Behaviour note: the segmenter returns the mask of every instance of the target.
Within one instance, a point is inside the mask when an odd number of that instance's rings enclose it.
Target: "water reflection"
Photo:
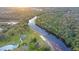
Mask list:
[[[61,39],[58,38],[54,35],[47,32],[43,29],[39,27],[36,25],[35,26],[35,21],[37,18],[37,16],[36,16],[30,20],[29,19],[29,23],[28,24],[30,28],[39,33],[41,33],[39,34],[46,38],[46,40],[47,40],[51,43],[52,42],[53,44],[54,42],[57,47],[56,47],[59,51],[60,49],[64,51],[69,51],[71,49],[67,47],[61,40]]]

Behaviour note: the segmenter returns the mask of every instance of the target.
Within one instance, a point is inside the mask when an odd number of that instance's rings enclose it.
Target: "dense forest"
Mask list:
[[[37,24],[38,25],[52,33],[53,33],[63,39],[62,42],[63,40],[65,44],[73,50],[79,50],[79,8],[73,8],[75,7],[71,8],[72,7],[67,8],[61,7],[63,8],[48,8],[46,13],[43,14],[39,16],[40,17],[36,20]]]

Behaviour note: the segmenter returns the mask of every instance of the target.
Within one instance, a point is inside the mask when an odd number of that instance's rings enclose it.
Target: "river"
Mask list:
[[[47,44],[48,42],[49,47],[50,45],[51,50],[53,50],[53,48],[57,51],[70,51],[71,49],[67,47],[64,43],[64,42],[61,41],[62,39],[56,37],[55,35],[51,34],[43,29],[36,25],[35,21],[37,18],[37,16],[33,17],[35,18],[30,19],[28,24],[30,28],[40,34],[39,35]]]

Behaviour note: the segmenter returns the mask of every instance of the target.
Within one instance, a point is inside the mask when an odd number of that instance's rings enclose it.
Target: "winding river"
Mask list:
[[[61,40],[62,39],[57,38],[55,35],[51,34],[48,32],[47,32],[43,29],[36,25],[35,21],[37,18],[37,16],[33,17],[35,18],[30,19],[28,24],[30,28],[40,34],[38,35],[50,46],[51,50],[62,51],[70,51],[70,48],[67,47]]]

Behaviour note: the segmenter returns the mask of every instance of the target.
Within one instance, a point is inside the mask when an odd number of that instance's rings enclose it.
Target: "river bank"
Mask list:
[[[37,19],[37,16],[36,15],[34,19],[31,19],[31,21],[29,21],[31,23],[29,25],[35,31],[42,35],[43,37],[45,37],[50,43],[52,42],[54,44],[55,43],[56,46],[57,46],[57,48],[59,48],[59,50],[68,51],[71,50],[58,38],[55,35],[51,34],[50,33],[46,32],[47,31],[37,26],[36,24],[35,21]],[[33,22],[33,23],[32,23]],[[54,42],[54,43],[53,42]]]
[[[57,34],[53,33],[41,26],[37,24],[36,23],[37,26],[43,29],[47,32],[54,35],[55,37],[56,35],[56,39],[57,38],[64,42],[64,44],[68,47],[69,47],[66,43],[64,39],[64,38],[59,37]]]

